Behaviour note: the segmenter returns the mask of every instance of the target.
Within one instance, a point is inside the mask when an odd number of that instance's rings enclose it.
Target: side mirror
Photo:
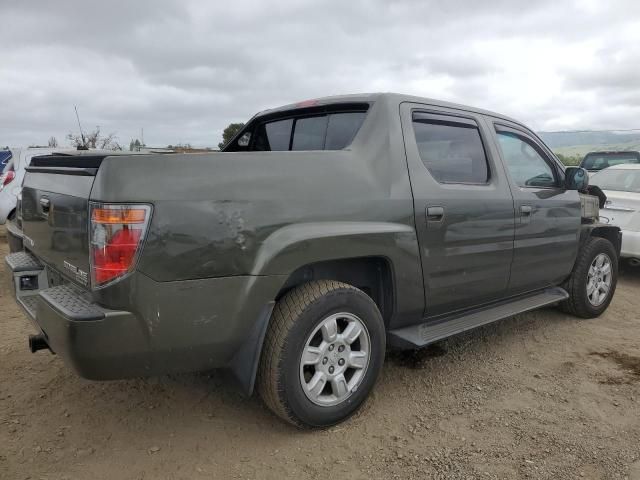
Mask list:
[[[565,188],[568,190],[575,190],[582,191],[586,190],[589,185],[589,177],[588,172],[584,168],[578,167],[567,167],[565,170]]]

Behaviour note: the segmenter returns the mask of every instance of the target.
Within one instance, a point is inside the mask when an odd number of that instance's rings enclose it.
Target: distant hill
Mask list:
[[[553,149],[560,147],[567,147],[581,145],[612,145],[632,143],[640,143],[640,132],[628,133],[600,132],[539,132],[540,137],[544,140],[547,145]]]

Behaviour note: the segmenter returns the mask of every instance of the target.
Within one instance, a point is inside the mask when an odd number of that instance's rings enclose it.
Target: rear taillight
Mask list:
[[[151,207],[147,205],[128,205],[91,203],[90,247],[92,283],[93,287],[101,287],[122,277],[133,270],[143,242],[151,213]]]
[[[12,182],[15,178],[15,171],[11,170],[1,175],[0,176],[0,189],[4,188],[7,185]]]

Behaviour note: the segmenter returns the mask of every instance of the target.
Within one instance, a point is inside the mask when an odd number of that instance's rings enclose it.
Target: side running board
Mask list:
[[[518,314],[560,302],[567,299],[569,295],[565,290],[559,287],[553,287],[531,294],[482,308],[436,320],[388,331],[388,341],[391,346],[408,349],[421,347],[456,334],[512,316]]]

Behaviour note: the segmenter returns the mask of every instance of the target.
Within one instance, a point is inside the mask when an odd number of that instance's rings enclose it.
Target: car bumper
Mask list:
[[[32,256],[27,253],[19,252],[5,257],[13,278],[13,286],[16,299],[34,326],[44,337],[52,352],[59,354],[79,375],[91,379],[106,379],[144,375],[149,366],[149,350],[143,346],[148,344],[133,314],[129,312],[105,309],[90,302],[82,292],[67,284],[46,288],[48,284],[46,269]],[[30,279],[29,289],[22,284],[24,278]]]
[[[35,327],[43,336],[51,350],[58,355],[82,377],[94,380],[108,380],[228,367],[234,372],[247,392],[251,391],[262,339],[273,303],[263,299],[274,298],[284,279],[275,277],[230,277],[178,282],[156,282],[140,274],[125,290],[136,300],[131,311],[106,308],[92,301],[92,293],[68,283],[49,287],[51,280],[61,278],[26,251],[7,255],[6,261],[12,276],[15,297]],[[32,285],[24,285],[28,277]]]
[[[640,232],[637,232],[624,230],[622,233],[622,238],[621,257],[632,258],[636,258],[640,259]]]

